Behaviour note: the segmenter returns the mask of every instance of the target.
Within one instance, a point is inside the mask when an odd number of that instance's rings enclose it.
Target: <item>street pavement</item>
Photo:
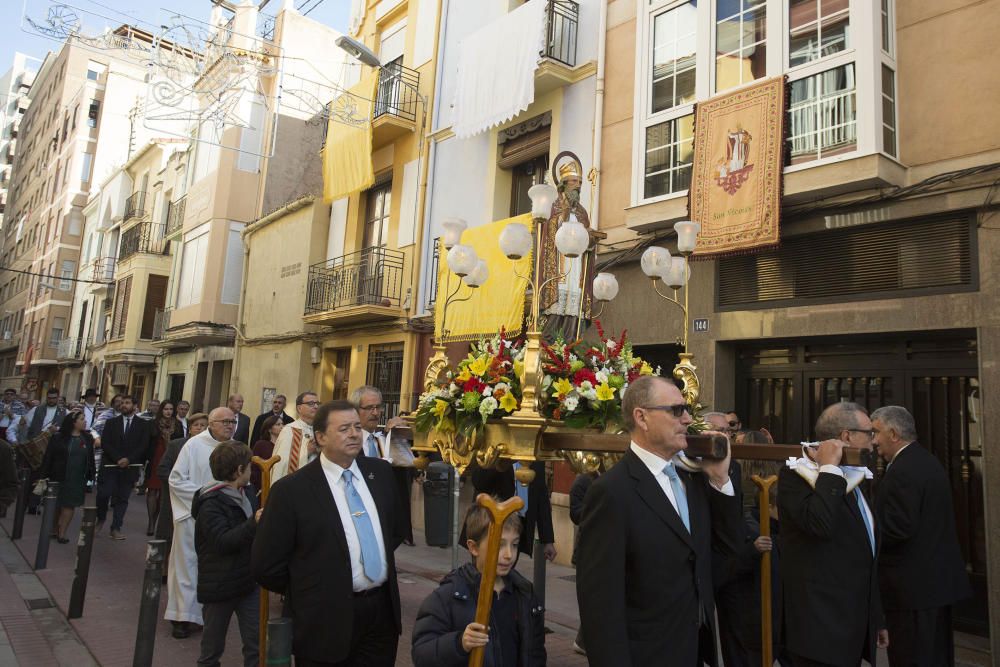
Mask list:
[[[83,618],[67,621],[65,617],[74,576],[76,543],[82,511],[78,510],[67,535],[72,537],[70,544],[50,542],[47,568],[34,573],[29,564],[34,562],[41,516],[25,515],[23,538],[14,543],[9,539],[14,515],[12,506],[6,518],[0,520],[0,642],[0,667],[93,667],[130,667],[133,656],[146,550],[146,512],[144,498],[132,496],[123,531],[125,541],[112,541],[105,532],[95,539]],[[410,667],[410,634],[420,602],[436,587],[441,576],[451,569],[451,550],[423,546],[423,534],[415,532],[416,547],[399,546],[396,556],[404,626],[396,665]],[[574,653],[572,646],[578,624],[573,569],[559,566],[548,566],[546,580],[547,626],[553,631],[545,637],[550,666],[571,667],[587,665],[584,657]],[[172,639],[170,623],[161,619],[157,626],[153,666],[195,665],[199,652],[200,632],[184,640]],[[241,665],[239,633],[234,619],[231,623],[222,665]],[[531,580],[533,574],[531,560],[524,558],[517,568]],[[272,616],[281,609],[277,596],[272,596]],[[160,602],[160,619],[166,604],[165,586]]]

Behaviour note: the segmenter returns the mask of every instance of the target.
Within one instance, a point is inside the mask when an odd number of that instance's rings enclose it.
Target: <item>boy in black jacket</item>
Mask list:
[[[546,665],[546,652],[544,646],[543,609],[533,594],[531,584],[515,570],[521,531],[521,517],[516,513],[509,516],[503,526],[489,630],[474,621],[481,574],[486,558],[487,537],[491,519],[488,511],[476,504],[469,509],[465,523],[468,550],[475,560],[446,575],[437,589],[420,606],[412,635],[412,658],[414,667],[460,667],[466,665],[472,648],[485,646],[484,667],[540,667]]]
[[[251,475],[251,451],[247,445],[234,441],[228,441],[218,445],[210,456],[209,461],[213,477],[218,480],[196,492],[192,506],[192,514],[195,518],[195,545],[198,558],[197,600],[203,604],[204,629],[198,666],[217,667],[224,651],[227,632],[232,613],[236,612],[243,645],[244,667],[254,667],[259,663],[258,642],[259,593],[250,569],[251,549],[260,512],[254,508],[253,495],[244,492]]]

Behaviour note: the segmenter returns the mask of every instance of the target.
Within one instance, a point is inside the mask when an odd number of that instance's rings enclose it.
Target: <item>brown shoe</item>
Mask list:
[[[112,530],[110,534],[111,538],[115,540],[124,540],[127,538],[126,537],[116,530]]]

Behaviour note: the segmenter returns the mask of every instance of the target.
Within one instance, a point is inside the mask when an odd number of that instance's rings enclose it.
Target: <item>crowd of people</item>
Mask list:
[[[871,413],[851,402],[835,403],[822,412],[814,427],[818,442],[782,468],[769,505],[744,511],[741,467],[732,457],[703,461],[694,469],[679,462],[693,418],[677,387],[667,379],[641,376],[624,395],[623,416],[631,441],[621,461],[607,472],[578,476],[570,494],[570,516],[578,528],[573,554],[580,614],[577,648],[594,665],[761,665],[760,556],[770,551],[773,585],[773,656],[783,667],[874,664],[876,647],[887,648],[890,665],[954,665],[950,608],[971,593],[956,534],[949,481],[936,457],[917,442],[913,416],[900,406],[885,406]],[[245,666],[258,664],[259,586],[284,596],[283,614],[291,618],[296,665],[394,665],[402,626],[394,553],[401,544],[413,544],[409,502],[413,456],[406,439],[393,436],[399,417],[381,424],[384,408],[380,390],[365,385],[346,399],[322,403],[312,390],[296,395],[292,417],[281,394],[252,423],[238,394],[208,413],[191,413],[188,402],[150,402],[142,413],[131,396],[115,396],[105,409],[89,389],[78,403],[66,404],[54,389],[35,407],[5,391],[0,426],[26,460],[42,434],[49,435],[34,478],[60,482],[53,538],[65,545],[67,527],[90,486],[96,488],[99,535],[112,511],[108,536],[120,541],[129,500],[138,487],[145,493],[149,534],[168,541],[166,618],[178,640],[202,631],[200,665],[219,665],[231,616],[237,616]],[[503,499],[519,496],[524,506],[503,523],[489,627],[474,621],[490,519],[485,509],[471,506],[459,537],[471,560],[446,576],[420,607],[412,634],[411,658],[416,666],[465,665],[472,650],[484,648],[487,666],[522,667],[546,664],[543,611],[528,581],[515,570],[519,552],[554,560],[556,549],[544,464],[535,462],[530,485],[514,481],[519,464],[473,470],[469,480],[477,492]],[[747,443],[771,441],[767,431],[745,431],[736,413],[704,413],[708,428]],[[876,451],[886,461],[886,471],[873,491],[869,468],[843,464],[845,449]],[[264,481],[250,457],[281,458],[270,470],[270,495],[265,509],[257,500]],[[11,502],[7,452],[0,449],[0,506]],[[766,520],[772,537],[759,535]]]

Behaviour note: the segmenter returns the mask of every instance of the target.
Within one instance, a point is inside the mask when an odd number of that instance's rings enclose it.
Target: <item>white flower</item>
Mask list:
[[[451,383],[448,388],[449,392],[453,394],[457,392],[458,391],[458,387],[455,383]]]
[[[593,389],[593,384],[588,380],[584,380],[580,385],[581,390],[585,392],[590,390]]]
[[[576,396],[570,395],[564,400],[563,404],[567,412],[572,412],[577,408],[579,400]]]
[[[598,383],[603,384],[608,382],[609,375],[607,371],[602,369],[595,374],[597,379]]]
[[[577,355],[571,353],[569,358],[570,362],[573,362],[578,361],[578,359]]]
[[[487,387],[486,386],[481,394],[485,397],[489,397],[493,394],[493,389],[488,386]]]
[[[617,347],[617,343],[612,339],[608,339],[606,343],[606,347],[609,351],[613,351]]]
[[[551,375],[546,374],[543,378],[542,385],[543,389],[547,389],[552,383],[553,379]]]
[[[510,385],[506,383],[502,382],[496,384],[494,390],[497,391],[501,390],[506,392],[510,390]]]
[[[596,389],[591,388],[581,392],[582,397],[592,402],[597,401]]]
[[[484,420],[495,411],[498,406],[496,399],[491,396],[484,398],[479,407],[479,411]]]

